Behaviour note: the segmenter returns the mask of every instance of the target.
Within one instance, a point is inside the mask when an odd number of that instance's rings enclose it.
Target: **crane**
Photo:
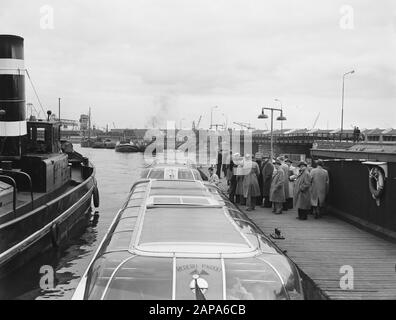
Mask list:
[[[202,120],[202,116],[201,114],[198,120],[196,125],[195,122],[196,121],[193,121],[192,126],[193,130],[198,129],[201,121]]]
[[[242,131],[242,128],[245,128],[249,130],[255,130],[255,129],[253,126],[252,128],[250,123],[236,122],[232,122],[235,124],[239,125],[241,128]]]
[[[315,129],[315,127],[317,123],[320,116],[320,111],[315,119],[314,123],[311,130]]]

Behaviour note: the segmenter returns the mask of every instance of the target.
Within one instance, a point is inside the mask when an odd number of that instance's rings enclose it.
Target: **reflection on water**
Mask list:
[[[94,164],[96,168],[96,174],[100,195],[99,219],[91,221],[90,225],[76,237],[70,240],[66,249],[60,252],[52,251],[30,262],[16,273],[0,283],[0,299],[70,299],[79,281],[110,224],[123,203],[133,182],[139,178],[140,172],[144,164],[143,159],[143,154],[137,153],[118,153],[113,150],[82,148],[75,146],[75,150],[88,157]],[[40,281],[40,268],[43,264],[51,266],[56,270],[55,275],[54,288],[50,290],[41,290],[39,285]]]

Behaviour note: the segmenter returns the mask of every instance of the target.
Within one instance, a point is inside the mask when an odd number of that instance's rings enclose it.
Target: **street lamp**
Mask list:
[[[259,114],[258,119],[267,119],[268,117],[268,115],[266,115],[264,110],[270,110],[271,112],[271,131],[270,135],[271,139],[270,141],[271,157],[271,162],[274,156],[273,147],[273,115],[274,111],[278,111],[280,112],[280,116],[277,117],[276,120],[281,121],[287,120],[286,119],[286,118],[283,114],[283,110],[281,109],[264,107],[263,106],[261,114]]]
[[[282,111],[283,110],[283,106],[282,101],[278,99],[275,99],[273,100],[280,103],[280,107]],[[278,118],[279,118],[278,116],[277,120],[280,120],[281,122],[281,133],[283,133],[283,120],[279,119]]]
[[[342,93],[342,104],[341,121],[341,140],[342,138],[343,130],[344,106],[344,97],[345,81],[345,76],[349,74],[352,74],[356,71],[352,70],[344,74],[343,75]]]
[[[213,125],[213,110],[216,108],[218,108],[218,106],[213,106],[211,109],[211,118],[210,129],[212,129]]]
[[[224,113],[222,113],[222,114],[226,121],[225,124],[225,128],[224,129],[226,130],[228,126],[228,116]]]

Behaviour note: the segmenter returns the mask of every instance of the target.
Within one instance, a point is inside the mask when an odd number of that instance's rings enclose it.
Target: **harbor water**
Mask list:
[[[93,162],[96,168],[96,174],[100,195],[99,217],[90,222],[87,228],[76,234],[70,241],[66,249],[56,252],[50,252],[28,263],[21,269],[0,283],[0,299],[70,299],[81,277],[85,271],[103,237],[106,233],[115,215],[122,205],[134,181],[139,178],[141,170],[144,165],[143,153],[119,153],[109,149],[103,149],[81,148],[75,145],[75,150],[87,157]],[[54,271],[54,284],[46,282],[46,286],[40,285],[47,266],[52,267]]]

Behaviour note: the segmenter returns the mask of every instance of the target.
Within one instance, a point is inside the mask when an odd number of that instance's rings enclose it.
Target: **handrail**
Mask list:
[[[0,169],[0,174],[2,173],[6,173],[19,174],[27,178],[29,184],[29,188],[31,199],[31,203],[32,211],[34,208],[34,201],[33,190],[32,181],[30,175],[22,171],[16,171],[10,170]]]
[[[6,175],[0,175],[0,179],[4,179],[4,178],[10,182],[12,182],[11,183],[13,187],[13,211],[15,215],[16,213],[16,199],[17,195],[16,188],[16,183],[14,179]]]

